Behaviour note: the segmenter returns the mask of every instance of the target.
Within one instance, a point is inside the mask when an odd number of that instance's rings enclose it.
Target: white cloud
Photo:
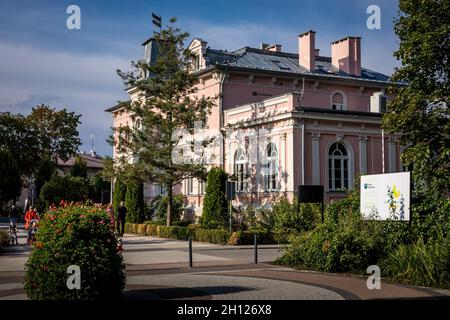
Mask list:
[[[116,69],[129,70],[129,60],[111,55],[94,55],[72,54],[68,52],[60,52],[40,50],[32,47],[0,43],[0,71],[0,111],[20,112],[25,114],[29,112],[33,106],[43,103],[47,103],[58,108],[66,108],[77,113],[82,113],[80,132],[80,137],[87,146],[90,142],[89,134],[94,133],[100,153],[112,153],[105,141],[109,133],[112,122],[111,116],[103,110],[115,104],[117,100],[126,99],[127,96],[123,89],[123,84],[115,72]]]

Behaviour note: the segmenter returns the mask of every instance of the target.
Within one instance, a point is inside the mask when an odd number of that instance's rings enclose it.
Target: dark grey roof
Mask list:
[[[314,72],[310,72],[299,64],[299,55],[290,53],[278,52],[271,52],[253,48],[246,47],[233,52],[215,50],[208,48],[206,51],[206,61],[207,67],[220,66],[224,66],[248,69],[289,74],[311,75],[338,78],[345,78],[359,80],[381,82],[389,82],[389,76],[361,67],[361,77],[351,75],[339,70],[332,65],[330,57],[317,56],[316,59]]]

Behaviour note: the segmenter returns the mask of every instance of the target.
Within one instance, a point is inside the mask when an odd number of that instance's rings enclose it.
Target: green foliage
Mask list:
[[[106,212],[98,208],[82,206],[65,206],[58,209],[54,208],[44,214],[40,222],[37,240],[34,244],[29,258],[26,264],[25,289],[29,298],[33,300],[80,300],[119,299],[125,284],[124,265],[122,256],[117,249],[117,241],[109,225],[109,218]],[[68,278],[67,268],[72,265],[79,266],[81,273],[81,284],[79,290],[71,290],[67,288],[66,282]]]
[[[194,133],[192,124],[198,121],[205,121],[213,104],[213,99],[206,97],[194,97],[197,90],[195,85],[198,78],[197,74],[192,71],[192,63],[194,56],[186,47],[184,43],[190,35],[171,24],[158,33],[154,34],[153,44],[158,47],[158,58],[150,64],[142,60],[133,64],[134,71],[130,72],[117,72],[127,87],[137,88],[143,98],[132,101],[121,102],[119,106],[124,108],[132,115],[133,123],[128,126],[117,128],[114,136],[119,136],[119,139],[110,139],[120,153],[135,155],[137,160],[129,169],[127,174],[167,187],[168,193],[167,225],[172,225],[173,201],[173,188],[187,178],[195,177],[204,179],[205,173],[204,164],[195,164],[189,156],[183,155],[187,158],[174,160],[174,154],[179,155],[187,131]],[[122,168],[127,161],[125,157],[115,159],[117,168]],[[205,141],[202,145],[207,145],[210,141]],[[149,76],[142,78],[142,73]],[[141,123],[136,126],[136,119]]]
[[[40,162],[36,172],[35,175],[36,194],[39,198],[40,191],[46,182],[50,180],[53,175],[56,171],[56,166],[53,160],[52,160],[48,157],[44,157]]]
[[[215,244],[227,244],[229,240],[230,236],[230,232],[228,230],[216,229],[196,229],[195,231],[194,240],[196,241],[203,242],[207,242]]]
[[[119,205],[121,201],[125,201],[126,191],[127,193],[127,187],[125,183],[120,179],[115,180],[114,188],[113,199],[113,204],[114,212],[117,212]]]
[[[9,245],[8,240],[8,235],[6,230],[0,230],[0,251],[1,253],[1,248]]]
[[[150,216],[146,218],[154,219],[161,224],[167,221],[168,196],[158,196],[152,200],[150,204],[149,209]],[[184,196],[180,194],[173,197],[173,215],[172,213],[173,224],[174,224],[180,221],[182,213],[182,209],[184,204]]]
[[[74,165],[71,167],[70,171],[70,175],[74,177],[88,178],[87,177],[87,162],[81,156],[77,155],[75,159]]]
[[[421,1],[419,6],[415,0],[400,0],[399,5],[399,14],[395,22],[394,30],[399,39],[399,49],[394,53],[395,57],[401,61],[401,66],[392,77],[393,81],[400,81],[407,82],[408,86],[393,86],[390,91],[395,94],[394,100],[389,103],[387,112],[383,118],[383,127],[390,133],[401,134],[401,143],[406,149],[402,157],[402,162],[413,168],[414,191],[416,195],[428,196],[438,200],[450,188],[450,111],[449,107],[450,78],[450,66],[448,55],[450,48],[449,36],[450,32],[450,1]]]
[[[229,217],[227,201],[225,196],[227,176],[226,172],[220,168],[215,167],[208,171],[206,193],[204,198],[202,218],[202,228],[209,229],[224,228],[228,226],[229,222]]]
[[[0,112],[0,149],[8,149],[12,154],[23,174],[30,174],[34,172],[42,159],[49,156],[55,163],[58,158],[66,161],[72,156],[76,154],[79,146],[81,142],[79,138],[77,129],[81,115],[77,115],[64,109],[58,111],[46,105],[42,105],[33,108],[31,113],[27,117],[20,114],[12,114],[8,112]]]
[[[21,178],[20,170],[16,161],[14,158],[12,153],[7,150],[0,150],[0,208],[2,208],[4,204],[11,200],[15,199],[18,195],[20,191],[22,183]]]
[[[448,238],[432,239],[425,243],[423,239],[419,238],[414,244],[401,244],[395,249],[389,252],[389,256],[381,264],[381,269],[385,275],[396,281],[400,281],[409,284],[431,287],[450,288],[450,242]]]
[[[89,185],[87,180],[83,178],[79,177],[73,177],[68,175],[64,176],[60,176],[56,172],[49,181],[45,183],[41,190],[40,195],[40,199],[45,205],[47,207],[53,204],[58,204],[61,200],[79,202],[84,202],[88,200],[89,194]]]
[[[341,219],[349,215],[353,215],[360,216],[360,198],[359,193],[355,191],[351,191],[346,198],[338,201],[332,202],[327,206],[325,214],[327,219],[331,219],[332,221],[337,222]]]
[[[327,272],[347,272],[364,274],[367,267],[374,264],[381,266],[382,274],[392,279],[412,284],[448,287],[449,263],[450,249],[448,236],[450,232],[450,199],[446,198],[439,201],[426,200],[412,206],[412,224],[393,221],[364,221],[356,209],[359,198],[357,193],[353,193],[349,198],[334,203],[328,207],[327,212],[332,219],[327,219],[324,224],[320,224],[310,231],[288,237],[289,242],[278,262],[292,266]]]
[[[97,172],[96,174],[92,176],[89,180],[90,188],[90,199],[91,199],[96,203],[109,203],[110,199],[110,196],[111,182],[107,180],[105,180],[100,172]]]
[[[284,243],[287,239],[287,236],[291,234],[297,234],[303,231],[312,229],[320,221],[321,211],[320,205],[314,204],[300,204],[300,210],[298,210],[296,198],[291,204],[286,197],[281,197],[274,202],[272,207],[273,223],[273,231],[277,236],[277,240]]]
[[[145,205],[143,195],[143,183],[139,181],[128,182],[125,197],[125,205],[127,209],[127,218],[130,222],[139,223],[143,222],[145,219]]]
[[[255,230],[241,231],[241,230],[232,233],[228,240],[228,244],[233,245],[249,245],[254,244],[254,235],[256,235],[258,244],[272,244],[277,243],[272,232],[265,230]]]
[[[337,223],[330,221],[320,225],[313,230],[299,235],[291,236],[289,240],[290,245],[280,259],[280,262],[294,266],[300,266],[326,272],[345,272],[364,273],[368,266],[374,264],[382,258],[384,253],[384,242],[378,229],[381,225],[360,220],[359,216],[345,216]]]
[[[127,223],[124,230],[128,233],[136,233],[142,235],[184,240],[191,238],[195,241],[212,243],[217,244],[244,245],[249,245],[254,243],[254,236],[256,233],[259,244],[271,244],[276,243],[273,234],[266,230],[257,230],[239,231],[231,233],[227,230],[219,229],[202,229],[200,224],[191,224],[187,227],[177,226],[172,226],[168,227],[153,221],[147,221],[142,224],[137,224]]]

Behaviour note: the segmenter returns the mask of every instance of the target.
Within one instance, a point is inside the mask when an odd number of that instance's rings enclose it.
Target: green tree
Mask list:
[[[79,138],[77,129],[81,115],[77,115],[64,109],[59,111],[48,106],[43,105],[33,108],[29,116],[24,116],[20,114],[12,114],[8,112],[0,112],[0,149],[7,149],[12,153],[24,175],[32,174],[40,164],[40,160],[46,157],[51,158],[56,164],[57,158],[67,161],[71,156],[75,155],[81,142]]]
[[[31,174],[35,169],[41,158],[41,151],[39,148],[38,136],[33,125],[28,127],[26,117],[20,114],[12,114],[8,112],[0,112],[0,150],[8,150],[12,155],[24,175]]]
[[[126,184],[120,179],[116,179],[114,186],[113,201],[113,207],[115,212],[117,212],[117,210],[121,201],[125,201],[125,199],[127,188]]]
[[[197,91],[195,84],[198,79],[198,75],[192,71],[193,54],[183,46],[189,34],[173,26],[175,19],[171,19],[171,25],[154,35],[159,54],[157,59],[152,65],[143,60],[133,64],[134,72],[125,73],[117,71],[126,86],[136,88],[140,94],[136,101],[129,101],[120,103],[132,116],[134,122],[132,126],[125,126],[118,128],[115,136],[119,138],[114,141],[119,151],[134,158],[135,162],[131,170],[139,177],[150,183],[157,183],[166,187],[168,194],[167,225],[171,225],[173,220],[173,187],[189,177],[205,178],[204,164],[193,164],[191,158],[187,161],[174,161],[173,157],[178,151],[182,140],[185,136],[179,133],[181,128],[193,134],[193,123],[200,121],[205,122],[213,103],[211,98],[200,98],[195,95]],[[127,162],[125,157],[116,160],[116,164],[123,164]],[[148,77],[142,77],[143,73]]]
[[[46,105],[41,105],[32,109],[32,111],[26,119],[27,121],[27,125],[32,126],[37,129],[38,141],[42,156],[46,155],[53,159],[55,162],[59,159],[66,161],[72,156],[76,155],[81,142],[78,131],[78,127],[81,115],[77,115],[73,112],[70,112],[65,109],[59,110],[59,111]]]
[[[142,223],[145,219],[145,205],[143,197],[143,181],[134,181],[127,184],[125,199],[125,205],[127,209],[127,220],[133,223]]]
[[[4,204],[11,200],[15,199],[18,195],[20,191],[21,187],[21,177],[20,170],[13,156],[10,151],[6,150],[0,150],[0,208],[2,208]]]
[[[226,188],[227,174],[223,169],[215,167],[209,171],[207,178],[207,183],[206,192],[203,205],[202,220],[202,227],[207,229],[224,228],[229,225],[229,216],[227,202],[225,194],[226,192]]]
[[[407,86],[392,86],[391,91],[397,95],[394,100],[389,103],[388,110],[383,119],[383,126],[389,133],[401,133],[401,145],[406,148],[401,160],[405,165],[414,166],[413,173],[416,195],[428,195],[438,199],[443,193],[449,190],[450,180],[450,115],[449,108],[450,84],[449,80],[450,70],[449,54],[450,50],[450,0],[424,1],[418,2],[413,0],[399,0],[399,14],[395,22],[395,31],[399,39],[400,45],[394,56],[401,61],[402,65],[393,75],[392,80],[406,82]]]
[[[54,161],[47,157],[44,157],[40,162],[36,172],[35,175],[36,194],[39,198],[39,195],[40,191],[46,182],[50,180],[53,175],[56,171],[56,166],[54,162]]]
[[[77,155],[75,160],[74,164],[70,170],[70,175],[74,177],[78,177],[87,178],[87,162],[81,156]]]
[[[41,190],[39,199],[44,203],[47,207],[53,204],[57,205],[61,200],[70,201],[80,202],[84,202],[88,199],[89,195],[89,185],[86,179],[79,177],[73,177],[69,175],[61,176],[55,173],[49,181],[45,183]]]
[[[110,193],[111,185],[110,181],[104,179],[101,173],[102,172],[98,172],[92,176],[89,180],[90,188],[90,198],[96,203],[109,203],[110,199]]]
[[[164,223],[167,219],[167,210],[168,196],[159,196],[154,198],[150,204],[149,210],[151,215],[150,219],[156,218],[158,222]],[[182,208],[184,204],[184,196],[180,194],[174,196],[173,203],[173,221],[175,222],[180,221],[182,212]]]

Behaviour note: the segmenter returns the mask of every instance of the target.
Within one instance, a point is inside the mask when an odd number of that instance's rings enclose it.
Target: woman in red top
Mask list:
[[[30,207],[28,211],[26,213],[24,218],[25,220],[25,229],[28,230],[29,226],[31,220],[36,219],[37,219],[37,214],[35,210],[31,207]]]

